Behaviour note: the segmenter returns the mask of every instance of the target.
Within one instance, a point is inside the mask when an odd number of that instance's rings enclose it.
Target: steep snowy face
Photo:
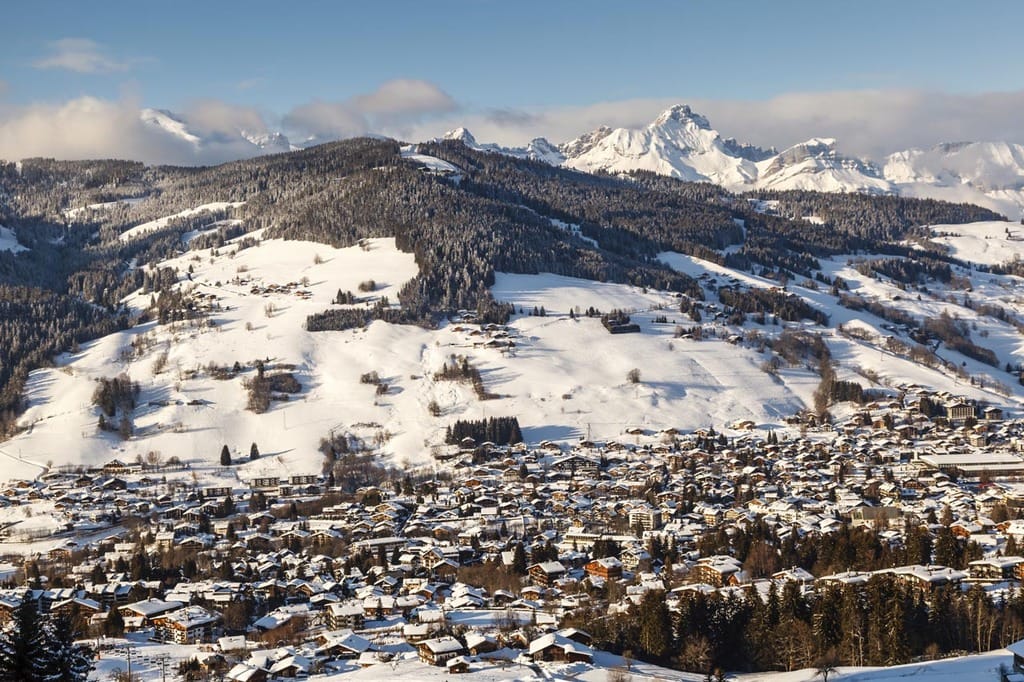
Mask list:
[[[895,153],[886,158],[883,171],[886,178],[897,183],[913,183],[922,182],[951,186],[959,184],[968,184],[984,192],[991,191],[1024,188],[1024,146],[1006,142],[963,142],[941,144],[926,150],[912,149]]]
[[[602,126],[592,131],[584,134],[570,141],[559,146],[559,150],[567,159],[579,157],[587,153],[591,150],[603,139],[613,132],[611,128],[606,126]]]
[[[471,148],[478,148],[478,144],[475,138],[470,132],[469,130],[463,127],[459,127],[444,134],[442,138],[444,140],[452,140],[461,142]]]
[[[649,125],[641,129],[599,129],[560,148],[567,158],[565,165],[579,170],[590,171],[624,172],[635,170],[646,170],[691,181],[709,181],[729,187],[738,187],[750,183],[756,176],[756,168],[752,161],[734,153],[735,143],[726,144],[704,116],[694,112],[688,105],[676,105],[664,111]]]
[[[251,145],[253,153],[265,152],[274,153],[293,151],[299,148],[293,145],[285,135],[279,132],[256,133],[240,129],[236,131],[202,135],[192,129],[184,118],[165,110],[143,109],[140,113],[140,119],[146,124],[187,142],[197,149],[201,149],[216,145],[237,145],[244,155],[247,145]]]
[[[240,135],[246,140],[256,147],[269,153],[275,153],[291,151],[299,149],[291,144],[288,138],[281,132],[256,134],[241,129]]]
[[[169,134],[186,141],[198,147],[202,144],[201,138],[189,130],[185,122],[168,111],[147,108],[140,111],[140,117],[143,122],[160,129]]]
[[[805,142],[798,144],[758,164],[759,170],[757,184],[758,188],[784,190],[814,190],[832,192],[848,191],[874,193],[890,193],[894,191],[892,185],[883,178],[880,172],[874,165],[856,158],[843,156],[838,153],[835,140],[831,138],[813,138]]]

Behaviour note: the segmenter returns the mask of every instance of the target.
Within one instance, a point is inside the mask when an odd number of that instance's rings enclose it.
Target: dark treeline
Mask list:
[[[1024,595],[1018,590],[1007,600],[994,601],[979,585],[965,591],[949,586],[925,592],[891,575],[878,574],[862,585],[839,585],[822,588],[813,595],[804,595],[795,581],[780,589],[773,582],[763,597],[755,590],[734,590],[725,594],[688,591],[669,602],[664,591],[652,591],[626,612],[613,615],[584,609],[567,618],[566,625],[586,628],[600,648],[704,674],[717,669],[733,671],[794,670],[820,665],[887,666],[958,652],[979,652],[1001,647],[1024,636]]]
[[[978,585],[965,590],[952,586],[928,587],[885,571],[893,566],[938,564],[961,569],[982,554],[978,546],[954,535],[946,525],[907,523],[902,543],[886,543],[874,529],[844,527],[830,535],[799,538],[794,532],[781,539],[769,526],[759,522],[744,530],[706,535],[697,545],[702,556],[727,553],[739,560],[750,579],[766,578],[783,569],[798,566],[820,577],[848,571],[880,571],[863,583],[819,583],[814,593],[805,593],[795,581],[780,587],[763,584],[760,592],[748,587],[707,594],[701,591],[649,592],[640,604],[622,614],[610,615],[583,610],[575,612],[566,624],[587,628],[599,647],[702,673],[718,668],[729,670],[800,669],[830,660],[834,665],[894,665],[920,657],[933,658],[952,652],[987,651],[1024,637],[1024,592],[1017,590],[1005,599],[993,599]],[[652,544],[652,554],[670,566],[676,558],[674,550]],[[614,554],[616,548],[595,547],[592,556]]]
[[[467,437],[471,438],[478,443],[489,442],[499,445],[513,444],[522,442],[522,435],[517,417],[492,417],[487,419],[475,420],[458,420],[447,428],[445,439],[446,443],[457,444]]]

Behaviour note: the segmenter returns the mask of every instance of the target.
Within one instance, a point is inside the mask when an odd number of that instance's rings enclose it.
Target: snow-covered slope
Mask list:
[[[8,251],[13,253],[17,253],[28,250],[28,249],[19,243],[14,232],[10,229],[0,225],[0,251]]]
[[[189,130],[186,122],[169,111],[147,108],[140,111],[140,117],[143,122],[185,141],[197,147],[201,146],[202,141],[199,136]]]
[[[242,205],[242,202],[213,202],[184,210],[172,215],[143,223],[127,230],[119,235],[120,241],[128,241],[154,230],[162,229],[176,218],[183,218],[207,212],[213,214],[221,214],[232,208],[236,208]]]
[[[883,169],[884,177],[896,185],[901,194],[975,203],[1002,212],[1013,220],[1024,214],[1024,146],[1005,142],[974,142],[937,145],[929,149],[912,149],[895,153],[887,157]]]
[[[377,239],[343,250],[307,242],[270,240],[238,251],[238,242],[213,250],[191,251],[160,265],[182,272],[178,287],[212,306],[208,323],[146,324],[99,339],[28,378],[23,432],[0,447],[6,463],[0,478],[35,477],[51,465],[97,465],[113,457],[130,460],[155,452],[184,459],[203,477],[227,475],[216,463],[222,445],[244,454],[253,441],[266,456],[230,470],[230,476],[251,477],[262,471],[319,471],[318,441],[333,429],[357,435],[395,465],[430,463],[433,448],[442,445],[445,427],[457,420],[516,415],[528,442],[623,438],[627,427],[638,426],[654,435],[666,428],[723,427],[744,419],[764,428],[782,429],[784,418],[812,404],[818,377],[803,366],[764,370],[770,353],[739,338],[778,335],[786,325],[750,322],[741,327],[727,324],[714,292],[724,286],[772,289],[777,282],[690,256],[665,252],[660,260],[704,283],[703,339],[677,338],[676,327],[696,325],[680,309],[677,294],[559,276],[497,273],[492,295],[516,306],[517,313],[498,337],[456,319],[435,330],[376,322],[365,329],[309,333],[304,328],[305,317],[331,307],[337,291],[358,291],[360,282],[375,280],[375,290],[355,305],[371,304],[383,295],[394,302],[402,285],[418,272],[412,255],[398,252],[392,239]],[[833,295],[808,283],[790,283],[788,290],[830,316],[830,328],[811,326],[828,343],[840,376],[875,386],[912,383],[952,392],[1019,412],[1024,404],[1024,391],[1002,367],[1024,361],[1024,342],[1013,325],[968,307],[962,293],[933,282],[920,298],[908,296],[898,283],[864,274],[844,256],[821,261],[825,277],[842,277],[855,295],[894,307],[920,320],[950,312],[971,327],[973,340],[997,354],[997,368],[943,349],[942,354],[952,365],[985,381],[973,385],[948,369],[924,367],[887,349],[885,338],[896,333],[885,320],[840,306]],[[98,379],[125,373],[142,386],[131,439],[97,430],[98,410],[90,402]],[[246,386],[256,360],[293,366],[302,391],[259,415],[246,409]],[[960,259],[978,263],[996,262],[1017,236],[1005,233],[1006,222],[950,227],[944,239]],[[996,302],[1015,316],[1024,316],[1024,303],[1017,300],[1020,278],[957,268],[955,274],[971,281],[971,299]],[[469,385],[434,378],[453,357],[463,356],[479,370],[490,399],[480,400]],[[628,310],[641,334],[609,334],[597,318],[583,314],[589,307]],[[379,393],[359,377],[374,371],[388,387]],[[151,296],[140,292],[126,301],[135,309],[145,309]],[[242,369],[219,379],[210,366],[232,367],[237,361]],[[838,323],[863,331],[856,337],[837,331]],[[640,383],[626,380],[633,368],[639,370]],[[858,373],[860,367],[872,369],[870,382]]]
[[[873,165],[858,159],[843,156],[838,153],[835,138],[816,138],[794,146],[773,157],[758,164],[757,187],[763,189],[792,190],[812,190],[828,192],[841,192],[852,191],[870,193],[892,193],[893,188]]]

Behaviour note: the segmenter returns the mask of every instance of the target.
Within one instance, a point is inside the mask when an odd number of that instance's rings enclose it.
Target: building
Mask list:
[[[661,526],[661,511],[646,504],[632,509],[629,514],[629,528],[635,528],[640,527],[644,531],[649,531],[657,529]]]
[[[463,644],[456,638],[449,636],[429,639],[419,643],[417,647],[420,660],[425,663],[436,666],[445,665],[447,661],[459,656],[464,656],[467,652]]]
[[[740,584],[744,577],[741,563],[733,557],[722,555],[701,558],[690,571],[691,582],[705,583],[717,587]]]
[[[162,641],[183,644],[206,642],[213,641],[214,628],[220,622],[220,615],[199,606],[190,606],[162,615],[154,619],[155,633],[156,637]]]
[[[623,568],[622,562],[617,557],[606,557],[590,561],[584,567],[585,572],[591,576],[608,580],[617,580],[622,578]]]
[[[556,632],[545,635],[531,642],[529,646],[529,654],[534,661],[575,662],[591,663],[593,659],[593,651],[587,646]]]
[[[564,577],[566,570],[564,566],[558,561],[549,561],[535,564],[529,567],[528,571],[533,585],[544,587],[550,587],[558,580]]]
[[[348,603],[335,603],[329,604],[327,608],[326,618],[327,626],[333,630],[338,630],[347,628],[355,630],[363,628],[365,621],[365,610],[363,605],[350,602]]]

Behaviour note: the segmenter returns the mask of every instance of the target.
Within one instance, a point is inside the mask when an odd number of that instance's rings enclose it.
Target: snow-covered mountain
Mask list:
[[[790,148],[758,164],[758,176],[755,184],[758,188],[791,190],[795,189],[831,192],[853,191],[871,193],[893,193],[893,186],[884,179],[876,166],[862,160],[840,155],[836,148],[836,140],[831,138],[814,138]]]
[[[565,157],[557,146],[542,137],[533,139],[525,147],[502,147],[492,143],[480,144],[467,128],[462,127],[446,132],[441,139],[459,141],[468,147],[476,150],[503,154],[515,157],[545,162],[554,165],[562,165],[565,161]]]
[[[637,129],[600,127],[556,147],[543,138],[537,138],[524,148],[509,148],[479,143],[465,127],[453,130],[443,137],[461,141],[473,149],[535,159],[584,171],[617,173],[645,170],[690,181],[713,182],[736,192],[759,188],[785,190],[851,191],[875,193],[890,193],[896,191],[873,163],[841,155],[833,138],[814,138],[780,152],[722,137],[711,125],[708,119],[682,103],[666,110],[647,126]]]
[[[1002,212],[1013,220],[1024,212],[1024,146],[1005,142],[962,142],[941,144],[928,149],[913,149],[897,152],[887,157],[883,169],[884,177],[895,185],[900,193],[909,196],[923,196],[975,203]]]
[[[145,123],[183,140],[197,147],[201,146],[202,142],[201,138],[189,129],[186,122],[174,114],[166,110],[146,108],[140,111],[140,119]]]
[[[737,187],[750,184],[756,180],[757,168],[754,161],[739,152],[744,151],[733,141],[726,143],[705,118],[686,105],[676,105],[666,110],[652,123],[641,129],[621,128],[617,129],[601,128],[566,144],[561,150],[566,157],[565,166],[586,171],[626,172],[634,170],[644,170],[692,181],[708,181],[730,187]]]
[[[297,150],[301,147],[293,145],[283,133],[277,132],[257,133],[240,129],[233,133],[220,133],[209,135],[203,135],[191,127],[185,118],[169,111],[147,108],[140,111],[140,118],[144,123],[165,133],[188,143],[197,150],[213,146],[238,146],[242,152],[252,152],[245,155],[251,156],[266,153],[277,153]]]
[[[779,152],[725,138],[712,127],[708,119],[682,103],[665,110],[653,122],[641,128],[612,128],[603,126],[557,146],[540,137],[525,147],[510,148],[478,141],[463,127],[447,133],[443,138],[458,140],[474,149],[539,160],[584,171],[620,173],[645,170],[686,180],[713,182],[736,192],[756,189],[893,194],[975,203],[1015,218],[1024,212],[1024,145],[1001,142],[947,143],[928,149],[911,149],[894,153],[880,163],[841,154],[836,139],[816,137]]]

